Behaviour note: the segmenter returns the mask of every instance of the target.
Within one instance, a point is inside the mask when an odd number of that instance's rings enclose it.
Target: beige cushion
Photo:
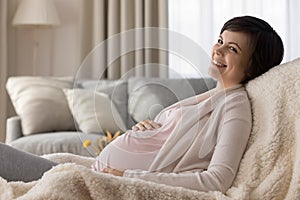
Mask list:
[[[109,95],[110,99],[114,102],[116,107],[120,114],[124,122],[127,124],[127,114],[128,116],[127,109],[128,105],[127,103],[128,99],[127,88],[128,87],[127,80],[110,80],[102,79],[100,80],[78,80],[75,84],[77,83],[78,87],[78,88],[94,90],[100,92],[102,92],[108,95]],[[131,126],[127,127],[131,129]]]
[[[80,130],[85,133],[102,133],[107,130],[114,133],[119,130],[125,131],[126,127],[122,119],[113,102],[112,102],[107,94],[86,89],[64,89],[65,94],[67,98],[69,106],[74,118],[76,121]]]
[[[6,86],[16,112],[21,118],[22,129],[24,135],[28,135],[36,133],[55,131],[71,130],[75,130],[75,125],[65,97],[62,88],[72,88],[73,82],[71,78],[37,77],[24,76],[22,77],[13,77],[9,78]]]

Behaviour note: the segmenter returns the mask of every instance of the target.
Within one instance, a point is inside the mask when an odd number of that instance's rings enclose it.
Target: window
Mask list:
[[[283,62],[289,61],[299,57],[300,50],[296,50],[300,48],[300,39],[296,36],[300,34],[300,29],[296,23],[299,18],[300,2],[296,0],[292,0],[288,1],[284,0],[247,0],[243,1],[237,0],[208,0],[169,0],[169,26],[171,37],[169,37],[170,50],[169,55],[169,78],[176,78],[183,77],[187,78],[208,76],[207,71],[210,62],[211,48],[217,39],[220,30],[224,23],[231,18],[236,16],[249,15],[255,16],[263,19],[269,23],[277,32],[281,37],[284,43],[285,49],[285,54]],[[200,62],[193,63],[184,56],[172,51],[175,45],[184,47],[188,41],[193,43],[197,48],[190,49],[189,53],[198,54]],[[177,36],[182,35],[186,37]]]

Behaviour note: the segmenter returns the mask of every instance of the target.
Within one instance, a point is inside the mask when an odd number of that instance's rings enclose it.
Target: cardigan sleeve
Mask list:
[[[127,177],[136,178],[172,186],[178,186],[201,191],[220,191],[224,193],[227,191],[232,184],[248,141],[251,130],[251,112],[249,100],[238,96],[231,99],[233,103],[227,105],[225,109],[224,116],[222,119],[222,127],[219,132],[216,145],[213,153],[212,158],[207,170],[189,171],[178,173],[151,172],[138,170],[126,170],[123,176]]]

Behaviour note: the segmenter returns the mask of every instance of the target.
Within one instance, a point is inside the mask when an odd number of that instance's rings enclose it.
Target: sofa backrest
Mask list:
[[[178,101],[204,92],[215,87],[216,83],[213,79],[209,78],[189,79],[175,79],[153,78],[147,78],[142,77],[138,78],[131,78],[128,80],[79,80],[75,82],[75,87],[86,89],[90,89],[108,94],[112,100],[128,128],[130,128],[139,121],[147,119],[152,119],[164,108]]]
[[[164,108],[176,102],[194,95],[200,94],[206,91],[215,87],[216,83],[213,79],[209,78],[193,79],[174,79],[152,78],[148,78],[141,77],[137,78],[133,78],[129,79],[128,84],[128,114],[127,123],[129,127],[142,120],[149,119],[154,119],[157,114]]]

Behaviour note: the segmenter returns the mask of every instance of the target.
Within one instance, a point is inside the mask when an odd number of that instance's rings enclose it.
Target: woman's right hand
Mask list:
[[[162,126],[160,123],[157,123],[151,120],[145,120],[143,121],[142,121],[133,126],[132,125],[132,130],[136,131],[140,131],[151,130],[159,128]]]

